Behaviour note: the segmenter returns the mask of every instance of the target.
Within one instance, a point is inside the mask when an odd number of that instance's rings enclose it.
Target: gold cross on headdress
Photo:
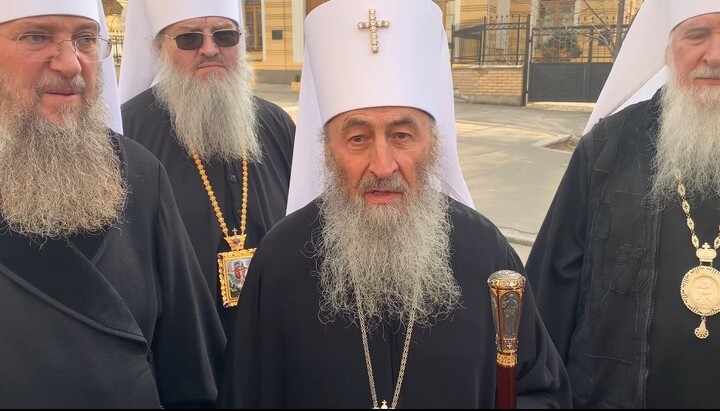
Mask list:
[[[371,49],[373,53],[377,53],[379,49],[378,33],[377,32],[378,27],[389,27],[390,23],[389,20],[377,20],[376,15],[376,10],[372,7],[369,11],[369,22],[362,21],[358,23],[358,29],[370,28],[371,38]]]

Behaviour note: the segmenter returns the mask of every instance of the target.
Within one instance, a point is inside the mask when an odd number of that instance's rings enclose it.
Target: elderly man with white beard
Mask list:
[[[183,406],[213,406],[216,396],[217,367],[225,349],[225,337],[181,219],[163,166],[143,147],[109,129],[108,109],[116,111],[119,126],[119,104],[110,98],[115,86],[113,67],[108,60],[110,49],[100,0],[25,0],[0,7],[0,327],[3,331],[0,354],[0,408],[151,408]],[[104,74],[111,78],[102,87]]]
[[[274,104],[254,96],[251,87],[252,76],[244,49],[242,6],[241,0],[132,0],[129,5],[126,21],[126,36],[120,74],[120,99],[124,102],[122,114],[125,133],[149,149],[165,165],[184,222],[204,273],[207,284],[215,297],[217,310],[227,334],[234,317],[245,276],[235,276],[230,268],[241,262],[246,267],[256,246],[272,226],[285,215],[288,192],[295,125],[286,112]]]
[[[714,0],[646,0],[633,24],[597,107],[617,107],[646,81],[667,64],[667,83],[651,99],[634,104],[599,121],[581,141],[572,158],[528,260],[527,271],[538,300],[539,311],[570,373],[575,406],[583,408],[720,408],[720,395],[714,374],[720,364],[720,315],[720,280],[715,253],[720,244],[720,2]]]
[[[290,207],[302,207],[277,224],[263,240],[250,267],[233,334],[229,337],[227,370],[220,396],[220,406],[234,408],[368,408],[384,406],[410,408],[491,408],[495,405],[496,373],[496,344],[487,280],[491,273],[505,268],[523,272],[521,261],[495,226],[466,204],[468,195],[454,149],[455,137],[449,55],[439,7],[429,0],[332,0],[314,9],[305,20],[305,52]],[[539,318],[531,292],[527,290],[522,309],[517,381],[519,407],[567,407],[571,401],[566,372]],[[371,42],[371,33],[357,26],[370,16],[371,21],[388,20]],[[324,163],[325,172],[323,188],[312,186],[314,163]],[[304,200],[321,190],[318,199]],[[297,151],[310,147],[310,154]]]

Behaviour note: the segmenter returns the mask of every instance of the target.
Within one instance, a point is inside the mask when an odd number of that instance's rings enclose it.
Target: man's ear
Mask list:
[[[162,35],[158,35],[153,42],[153,46],[157,54],[160,55],[162,50],[163,44],[163,40]]]

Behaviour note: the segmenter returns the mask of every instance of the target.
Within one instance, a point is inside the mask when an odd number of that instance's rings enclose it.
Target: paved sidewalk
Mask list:
[[[463,174],[475,203],[475,208],[498,226],[524,261],[534,240],[571,156],[570,152],[553,150],[543,146],[570,138],[579,138],[592,109],[592,104],[562,103],[538,103],[523,107],[497,106],[456,101],[455,105],[459,155]],[[290,92],[290,85],[274,84],[258,84],[255,91],[258,95],[281,106],[294,117],[297,110],[298,93]]]

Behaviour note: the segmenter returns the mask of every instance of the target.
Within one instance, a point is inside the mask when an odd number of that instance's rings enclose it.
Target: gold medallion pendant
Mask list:
[[[227,252],[218,253],[218,263],[219,277],[223,306],[226,308],[237,306],[241,290],[242,290],[250,263],[256,249],[243,249],[244,243],[245,235],[237,235],[234,229],[235,235],[224,238],[230,246],[231,250]]]
[[[209,180],[199,155],[193,151],[192,155],[213,209],[215,213],[225,240],[230,247],[230,251],[217,253],[217,259],[219,278],[223,307],[228,308],[237,306],[239,298],[255,249],[244,249],[246,235],[245,231],[247,212],[248,184],[248,166],[246,157],[242,159],[242,202],[240,210],[240,234],[238,234],[237,229],[233,229],[233,236],[229,235],[228,228]]]
[[[720,230],[711,247],[708,243],[704,243],[702,247],[699,246],[700,242],[695,232],[695,223],[690,215],[690,206],[686,198],[686,189],[681,180],[680,173],[676,171],[676,175],[679,181],[677,191],[680,197],[682,209],[687,217],[687,225],[691,235],[691,242],[696,250],[696,255],[699,260],[700,264],[687,272],[681,282],[680,292],[682,300],[688,309],[702,318],[700,324],[694,331],[697,338],[704,339],[709,336],[709,331],[706,326],[706,318],[720,312],[720,272],[713,267],[713,261],[717,255],[717,250],[720,246]]]
[[[709,336],[709,332],[706,326],[706,318],[720,312],[720,271],[709,265],[702,265],[702,262],[712,261],[715,257],[716,251],[711,249],[706,242],[702,249],[697,249],[697,254],[701,261],[701,265],[695,267],[686,273],[682,280],[680,290],[682,299],[687,308],[694,313],[701,316],[701,322],[698,328],[695,329],[695,334],[699,339],[704,339]]]

